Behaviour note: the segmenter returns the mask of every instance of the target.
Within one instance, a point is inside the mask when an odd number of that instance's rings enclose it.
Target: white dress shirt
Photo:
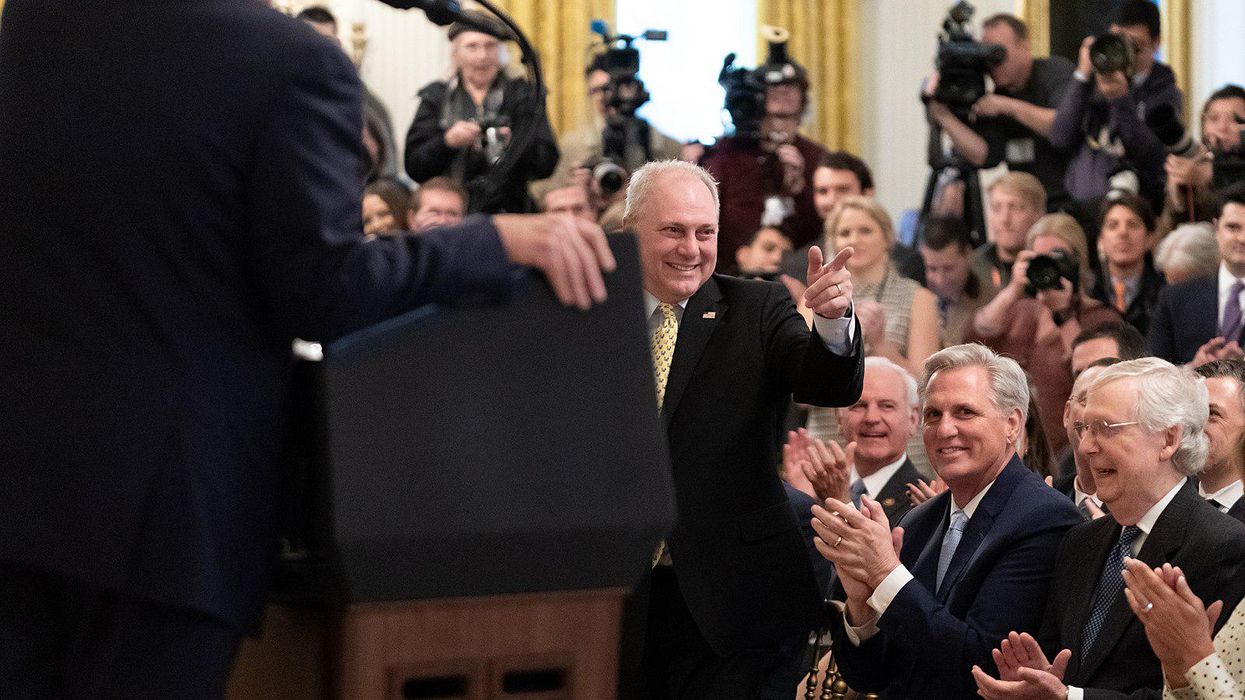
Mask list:
[[[1227,513],[1231,508],[1245,493],[1245,483],[1238,479],[1221,489],[1213,493],[1207,493],[1199,483],[1199,494],[1203,499],[1216,501],[1219,505],[1218,507],[1221,512]]]
[[[825,346],[831,352],[840,356],[850,355],[854,338],[854,324],[852,315],[846,315],[837,319],[828,319],[814,313],[814,328]],[[650,335],[660,324],[660,315],[655,312],[661,302],[647,290],[644,290],[644,300]],[[681,324],[683,315],[688,299],[684,299],[674,304],[677,321]]]
[[[866,477],[860,477],[854,466],[850,469],[849,484],[853,483],[858,479],[863,480],[866,489],[864,493],[872,498],[875,498],[907,460],[908,456],[905,451],[898,460],[883,467]]]

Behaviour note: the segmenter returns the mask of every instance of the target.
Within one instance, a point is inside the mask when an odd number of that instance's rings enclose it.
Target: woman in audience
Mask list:
[[[1157,302],[1159,290],[1166,284],[1164,276],[1155,269],[1150,251],[1157,241],[1155,233],[1155,218],[1148,201],[1138,196],[1125,194],[1113,200],[1105,200],[1101,210],[1101,225],[1098,243],[1101,273],[1090,291],[1091,296],[1114,308],[1144,336],[1147,332],[1149,321]]]
[[[526,81],[506,77],[503,72],[501,41],[509,36],[507,30],[483,14],[473,13],[479,29],[456,23],[448,31],[452,46],[451,58],[454,74],[448,80],[432,82],[419,91],[420,104],[406,138],[405,164],[408,174],[420,183],[437,176],[448,176],[461,186],[490,171],[507,148],[512,134],[511,128],[519,126],[521,120],[539,119],[536,135],[504,182],[493,193],[473,194],[469,206],[469,212],[526,212],[536,210],[526,188],[527,181],[549,177],[557,163],[559,152],[542,103],[533,111],[526,107],[531,90]]]
[[[918,283],[899,274],[891,264],[890,252],[895,240],[891,218],[874,198],[850,195],[840,201],[826,219],[824,245],[827,259],[843,247],[852,246],[854,253],[846,264],[852,275],[854,310],[860,323],[865,354],[885,357],[906,368],[916,376],[921,376],[925,359],[939,349],[940,335],[936,297]],[[834,408],[811,408],[808,419],[808,430],[816,437],[827,441],[839,439],[838,424]],[[908,443],[908,454],[919,471],[929,473],[930,469],[921,438],[917,433]]]
[[[1219,251],[1213,228],[1208,222],[1183,223],[1160,241],[1154,253],[1154,264],[1169,284],[1177,284],[1181,282],[1202,277],[1212,277],[1216,275],[1219,263]]]
[[[1083,293],[1090,275],[1087,263],[1088,248],[1083,230],[1071,215],[1058,213],[1044,216],[1035,223],[1026,236],[1026,247],[1017,257],[1010,282],[974,318],[973,327],[966,340],[980,342],[1017,360],[1029,373],[1040,390],[1038,401],[1041,422],[1053,453],[1059,453],[1068,443],[1062,423],[1063,407],[1071,390],[1072,380],[1070,361],[1072,342],[1082,329],[1120,318],[1115,311]],[[1051,262],[1057,259],[1058,277],[1053,279]],[[1031,269],[1036,283],[1047,282],[1042,289],[1031,283]],[[1040,258],[1039,266],[1031,268],[1033,260]]]
[[[1214,92],[1204,105],[1201,115],[1201,139],[1205,149],[1192,158],[1168,155],[1165,163],[1166,181],[1164,207],[1157,224],[1158,236],[1163,237],[1182,222],[1210,221],[1215,216],[1214,167],[1214,157],[1222,161],[1234,156],[1239,159],[1241,144],[1239,118],[1245,118],[1245,90],[1237,85],[1228,84]]]
[[[362,208],[364,234],[369,236],[394,234],[402,230],[403,225],[406,221],[409,207],[410,193],[405,187],[396,182],[388,180],[377,180],[364,189]]]

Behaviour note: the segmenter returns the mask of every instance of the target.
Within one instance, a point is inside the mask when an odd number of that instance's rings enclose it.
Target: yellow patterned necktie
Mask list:
[[[660,303],[657,309],[661,316],[660,324],[653,333],[650,344],[655,378],[658,410],[663,405],[668,377],[678,333],[678,321],[672,304]]]
[[[650,345],[654,369],[658,411],[663,406],[669,371],[677,338],[678,323],[673,304],[661,303],[656,307],[661,316],[660,323],[652,335]],[[664,538],[658,545],[652,556],[651,566],[656,567],[668,549]]]

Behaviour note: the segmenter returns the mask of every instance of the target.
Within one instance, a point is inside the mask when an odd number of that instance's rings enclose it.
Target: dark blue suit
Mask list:
[[[1191,280],[1163,288],[1159,293],[1157,306],[1152,317],[1147,337],[1147,344],[1152,354],[1175,364],[1182,364],[1191,361],[1200,347],[1211,339],[1219,335],[1218,322],[1218,276]]]
[[[286,411],[291,338],[325,340],[429,302],[447,302],[468,293],[505,294],[512,273],[494,228],[482,218],[455,232],[365,241],[361,235],[362,85],[345,54],[306,26],[252,0],[147,1],[11,0],[4,5],[0,54],[0,229],[0,408],[0,564],[47,572],[124,596],[193,612],[240,630],[253,626],[261,610],[266,572],[276,546],[277,467]]]
[[[886,698],[976,698],[976,686],[969,671],[973,664],[993,670],[991,651],[1011,630],[1037,632],[1058,546],[1065,532],[1082,519],[1067,498],[1048,486],[1014,455],[980,502],[965,529],[939,590],[934,585],[942,540],[950,518],[951,492],[945,492],[912,510],[900,523],[906,530],[900,559],[915,578],[904,586],[878,621],[879,632],[857,648],[847,639],[841,617],[835,630],[834,652],[848,684],[858,692],[885,693]]]

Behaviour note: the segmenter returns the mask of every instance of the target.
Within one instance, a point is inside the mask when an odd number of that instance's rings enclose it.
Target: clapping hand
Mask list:
[[[1212,636],[1213,629],[1223,609],[1223,601],[1216,601],[1207,607],[1191,590],[1180,569],[1169,564],[1151,570],[1145,563],[1128,557],[1125,561],[1124,578],[1126,585],[1125,593],[1129,606],[1144,625],[1147,637],[1155,653],[1159,657],[1170,687],[1186,686],[1185,674],[1192,666],[1215,651]]]
[[[1036,640],[1027,633],[1019,634],[1012,631],[991,654],[999,670],[1000,678],[994,679],[977,666],[973,666],[972,673],[978,687],[978,694],[988,700],[1008,698],[1020,698],[1028,700],[1061,700],[1067,696],[1067,687],[1062,681],[1072,654],[1068,649],[1061,650],[1053,661],[1049,661]]]

